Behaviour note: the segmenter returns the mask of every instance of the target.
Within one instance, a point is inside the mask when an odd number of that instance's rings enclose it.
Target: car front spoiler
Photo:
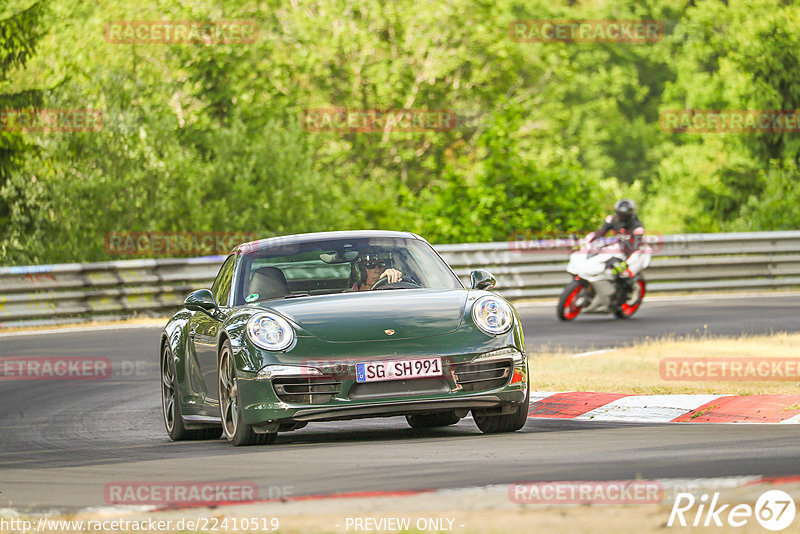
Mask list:
[[[465,398],[455,399],[409,401],[370,404],[352,407],[348,406],[298,409],[290,419],[302,422],[343,420],[372,417],[391,416],[452,409],[493,408],[501,405],[505,402],[495,395],[484,395]],[[524,391],[518,400],[523,401]]]

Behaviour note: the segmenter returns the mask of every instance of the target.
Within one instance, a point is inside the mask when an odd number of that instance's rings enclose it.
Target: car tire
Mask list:
[[[484,433],[492,433],[513,432],[521,429],[525,426],[528,417],[530,388],[529,383],[524,402],[518,406],[516,412],[505,415],[491,415],[482,410],[472,410],[474,420],[479,429]]]
[[[161,366],[162,414],[168,435],[172,441],[218,439],[221,434],[221,427],[213,427],[198,429],[186,429],[183,420],[174,361],[171,349],[168,344],[164,343],[161,356]]]
[[[265,433],[257,433],[253,430],[253,426],[248,424],[244,421],[243,414],[240,408],[240,400],[235,362],[230,342],[226,340],[223,344],[218,359],[218,380],[220,403],[220,416],[222,423],[222,431],[225,439],[236,446],[260,445],[274,442],[277,436],[277,432]]]
[[[406,415],[406,419],[410,427],[415,429],[434,428],[448,426],[458,423],[461,419],[453,410],[433,413],[427,414],[418,414]]]

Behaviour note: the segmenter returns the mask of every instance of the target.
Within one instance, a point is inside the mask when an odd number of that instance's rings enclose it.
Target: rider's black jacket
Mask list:
[[[613,214],[607,217],[602,225],[595,235],[595,239],[602,237],[610,231],[619,238],[625,256],[628,257],[642,246],[644,227],[640,219],[635,215],[627,221],[621,221]]]

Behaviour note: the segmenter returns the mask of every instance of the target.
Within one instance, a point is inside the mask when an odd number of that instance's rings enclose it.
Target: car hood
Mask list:
[[[406,339],[443,335],[457,330],[461,323],[468,291],[463,290],[419,289],[404,289],[400,290],[385,290],[304,297],[261,303],[262,307],[271,309],[283,315],[317,338],[331,342],[347,342]]]

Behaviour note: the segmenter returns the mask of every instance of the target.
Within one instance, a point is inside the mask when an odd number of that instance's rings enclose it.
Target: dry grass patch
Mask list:
[[[800,358],[800,333],[777,333],[772,335],[746,336],[735,338],[709,337],[699,338],[664,338],[592,355],[577,357],[562,350],[546,350],[529,354],[532,370],[532,389],[546,391],[592,391],[643,394],[800,394],[800,380],[702,381],[666,380],[661,376],[659,366],[663,358]]]

